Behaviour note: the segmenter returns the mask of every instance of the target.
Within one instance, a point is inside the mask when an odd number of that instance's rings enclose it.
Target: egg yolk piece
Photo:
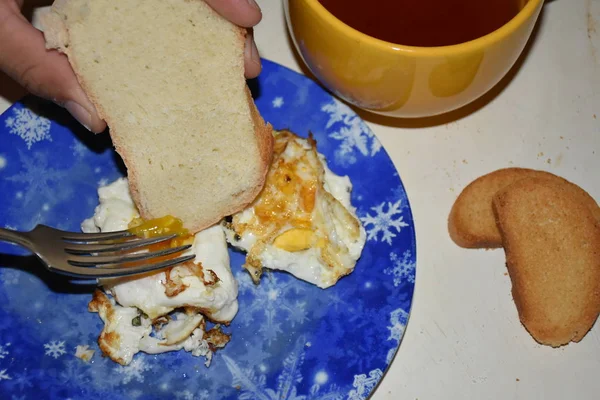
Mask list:
[[[166,247],[177,247],[193,243],[194,236],[183,226],[183,221],[180,219],[169,215],[144,221],[140,218],[136,218],[129,223],[128,231],[139,237],[148,238],[176,234],[176,237],[168,241],[166,245],[161,243],[151,246],[153,251],[157,247],[161,248]]]

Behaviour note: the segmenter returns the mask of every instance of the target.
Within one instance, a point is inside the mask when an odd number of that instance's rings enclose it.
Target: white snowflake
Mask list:
[[[107,178],[101,178],[97,183],[99,187],[103,187],[108,185],[109,181]]]
[[[5,179],[24,186],[17,197],[21,200],[22,208],[40,209],[44,203],[50,202],[54,205],[65,199],[70,199],[72,194],[72,190],[57,191],[55,187],[60,187],[60,183],[64,181],[67,177],[77,173],[70,170],[58,170],[52,167],[47,154],[42,152],[28,153],[19,150],[18,153],[20,162],[22,167],[20,172]],[[76,167],[73,171],[77,171]]]
[[[6,166],[7,162],[5,157],[1,155],[0,156],[0,169],[2,169]]]
[[[135,379],[139,382],[144,383],[144,372],[152,370],[152,366],[146,363],[143,358],[138,357],[133,359],[133,360],[129,365],[125,366],[117,366],[117,372],[123,375],[122,383],[126,384]]]
[[[38,115],[26,108],[13,108],[13,117],[10,117],[5,120],[5,124],[11,134],[19,135],[26,143],[29,150],[34,143],[44,140],[52,141],[50,134],[50,129],[51,123],[48,119]]]
[[[131,399],[137,399],[143,396],[144,394],[144,392],[138,389],[134,389],[128,392],[128,397]]]
[[[320,384],[314,384],[307,395],[300,395],[297,391],[297,386],[303,379],[300,369],[304,362],[305,352],[305,337],[300,337],[296,342],[294,348],[284,360],[281,374],[276,379],[277,385],[275,390],[267,387],[266,375],[262,374],[257,375],[255,371],[255,366],[245,369],[241,368],[232,358],[224,355],[222,356],[232,376],[232,386],[240,388],[239,400],[340,400],[344,397],[336,385],[332,385],[325,390],[321,390]]]
[[[202,390],[196,394],[192,393],[191,391],[186,389],[187,390],[175,392],[175,399],[180,400],[207,400],[211,398],[210,393],[206,390]]]
[[[398,287],[401,283],[406,282],[415,283],[415,270],[416,264],[411,255],[411,250],[406,250],[400,258],[394,251],[390,255],[390,259],[393,264],[393,266],[384,270],[384,273],[388,274],[393,276],[394,287]]]
[[[341,102],[335,99],[330,103],[324,104],[320,110],[329,113],[329,119],[326,126],[328,129],[337,124],[341,124],[338,130],[331,133],[329,137],[341,141],[340,148],[335,152],[336,161],[342,164],[352,164],[356,162],[356,151],[366,157],[375,155],[381,150],[382,146],[379,141],[363,120],[358,117],[348,106]]]
[[[183,390],[185,391],[181,391],[175,392],[175,399],[180,400],[194,400],[194,394],[188,390]]]
[[[75,157],[82,158],[85,154],[87,152],[87,148],[83,143],[76,139],[74,139],[73,143],[70,147]]]
[[[7,343],[3,345],[0,345],[0,359],[4,359],[9,353],[8,348],[11,344],[12,343]]]
[[[4,369],[0,370],[0,381],[4,380],[8,380],[12,379],[7,373],[7,369]]]
[[[63,341],[51,341],[51,342],[44,344],[44,348],[46,349],[45,354],[50,356],[56,359],[66,353],[65,346],[65,342]]]
[[[388,352],[386,360],[388,364],[391,362],[393,357],[404,334],[405,329],[408,321],[409,314],[401,308],[398,308],[390,313],[390,326],[387,327],[390,332],[389,340],[395,341],[394,345]]]
[[[369,377],[365,374],[355,375],[353,385],[354,389],[351,390],[348,394],[348,400],[365,400],[372,390],[377,384],[382,377],[384,373],[378,368],[369,372]]]
[[[34,385],[33,384],[31,376],[27,374],[27,369],[25,369],[24,372],[16,374],[12,379],[13,381],[12,383],[14,387],[19,387],[20,391],[22,391],[26,388],[30,388]]]
[[[377,206],[370,209],[376,213],[372,217],[369,212],[365,216],[360,218],[364,224],[367,231],[367,239],[378,241],[377,235],[382,232],[381,241],[391,245],[396,233],[400,233],[401,229],[408,226],[402,215],[402,208],[401,204],[402,200],[398,200],[396,203],[384,202]],[[387,209],[385,212],[384,210],[387,204]],[[395,234],[392,230],[396,230]]]
[[[264,315],[264,320],[259,325],[258,331],[262,334],[262,338],[269,344],[282,332],[281,323],[276,321],[288,321],[292,327],[303,324],[307,319],[306,302],[296,300],[298,294],[302,289],[302,284],[297,280],[290,280],[284,284],[278,282],[275,275],[269,273],[264,275],[260,285],[255,285],[250,278],[248,273],[244,271],[240,271],[236,275],[239,285],[239,289],[240,293],[250,292],[252,296],[250,304],[246,309],[245,313],[241,317],[242,322],[247,326],[255,325],[257,316]]]
[[[275,97],[272,102],[272,107],[275,108],[280,108],[283,106],[284,102],[284,101],[283,97]]]

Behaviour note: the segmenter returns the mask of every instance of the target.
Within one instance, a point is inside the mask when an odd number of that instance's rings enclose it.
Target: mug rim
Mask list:
[[[485,35],[467,42],[452,45],[427,47],[403,45],[378,39],[368,35],[344,23],[328,10],[317,0],[286,0],[289,1],[305,1],[319,15],[323,18],[336,29],[340,31],[345,35],[385,51],[410,53],[414,56],[433,57],[437,57],[452,54],[479,51],[499,41],[507,36],[525,23],[534,14],[538,7],[545,0],[528,0],[524,7],[509,21],[497,29]]]

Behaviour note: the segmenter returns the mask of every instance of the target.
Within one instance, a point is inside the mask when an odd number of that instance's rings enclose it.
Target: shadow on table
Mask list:
[[[529,55],[539,33],[541,27],[544,23],[545,8],[542,8],[538,20],[526,45],[522,53],[508,73],[503,77],[499,83],[483,95],[474,101],[456,110],[432,117],[418,118],[397,118],[380,115],[359,108],[353,105],[345,103],[350,107],[365,121],[377,124],[391,127],[408,129],[415,128],[423,128],[444,125],[464,118],[484,107],[502,93],[517,75],[520,71],[521,67]],[[288,44],[292,50],[295,59],[300,67],[302,73],[322,86],[320,82],[304,63],[293,42],[289,30],[285,30]],[[546,0],[546,2],[554,1],[556,0]]]

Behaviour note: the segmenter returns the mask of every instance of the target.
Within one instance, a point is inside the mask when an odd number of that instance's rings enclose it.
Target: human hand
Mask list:
[[[94,106],[87,97],[79,84],[66,56],[55,51],[46,51],[45,42],[42,32],[38,30],[22,15],[21,10],[25,0],[0,0],[0,69],[31,93],[50,100],[66,108],[80,123],[93,132],[101,132],[106,128],[106,124],[98,115]],[[243,27],[250,28],[258,24],[262,17],[260,9],[254,0],[204,0],[218,13],[233,23]],[[260,72],[261,68],[259,54],[250,32],[246,40],[244,56],[246,77],[251,78],[256,77]]]

